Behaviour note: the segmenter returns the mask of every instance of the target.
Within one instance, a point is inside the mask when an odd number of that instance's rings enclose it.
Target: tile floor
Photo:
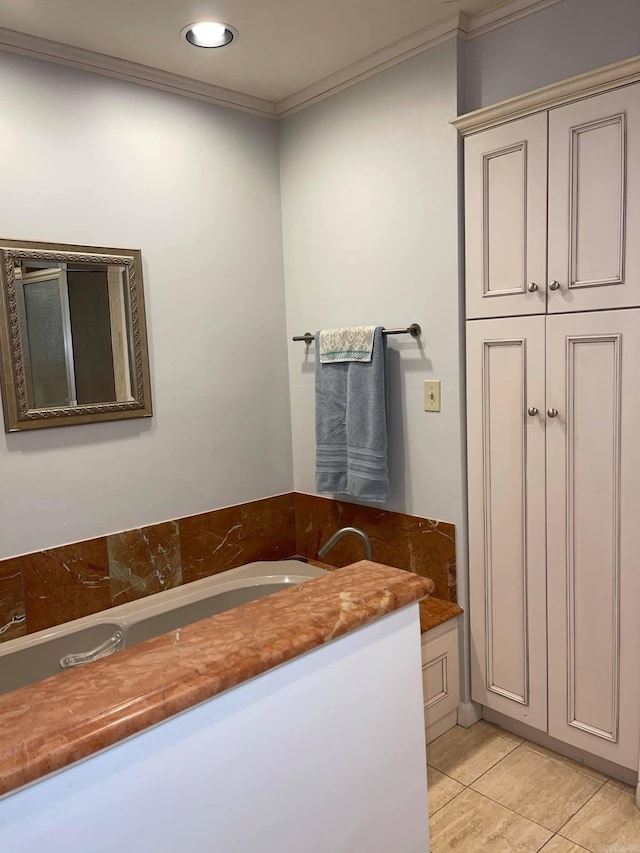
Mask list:
[[[481,720],[469,729],[455,727],[427,746],[431,852],[489,853],[610,853],[640,853],[640,810],[635,808],[633,788],[513,735]]]

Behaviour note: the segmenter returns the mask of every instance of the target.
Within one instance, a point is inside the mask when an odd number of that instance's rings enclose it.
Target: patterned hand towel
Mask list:
[[[375,326],[359,326],[324,330],[320,331],[320,363],[359,361],[364,362],[370,362],[372,357]]]
[[[386,341],[382,334],[382,327],[376,327],[372,337],[372,351],[370,360],[322,361],[321,346],[322,332],[316,333],[316,486],[318,493],[347,494],[368,502],[385,502],[389,496],[385,370]]]

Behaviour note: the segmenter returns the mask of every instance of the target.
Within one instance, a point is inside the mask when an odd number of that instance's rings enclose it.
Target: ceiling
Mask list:
[[[331,0],[0,0],[0,27],[141,64],[267,100],[275,103],[384,47],[460,12],[473,15],[504,5],[504,0]],[[194,49],[180,38],[180,29],[197,20],[218,20],[235,26],[240,38],[227,48],[215,50]]]

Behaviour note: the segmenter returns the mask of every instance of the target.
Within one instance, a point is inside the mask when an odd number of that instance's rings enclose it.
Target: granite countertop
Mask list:
[[[108,657],[0,696],[0,794],[4,794],[69,765],[313,649],[431,594],[434,582],[408,572],[364,560],[350,566],[147,641]]]
[[[421,632],[423,633],[447,621],[456,617],[464,612],[462,607],[455,603],[431,597],[419,603],[420,615],[420,620]]]
[[[455,603],[436,598],[431,596],[419,603],[421,634],[437,626],[456,617],[464,612],[462,607]],[[336,567],[332,565],[313,559],[307,561],[312,565],[326,569],[332,572],[336,572]]]

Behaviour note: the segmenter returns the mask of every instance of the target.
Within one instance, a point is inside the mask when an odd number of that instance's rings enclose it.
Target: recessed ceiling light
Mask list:
[[[218,48],[230,44],[233,40],[238,38],[238,31],[230,25],[218,22],[208,21],[203,21],[190,24],[181,30],[181,34],[189,44],[197,47],[206,48]]]

